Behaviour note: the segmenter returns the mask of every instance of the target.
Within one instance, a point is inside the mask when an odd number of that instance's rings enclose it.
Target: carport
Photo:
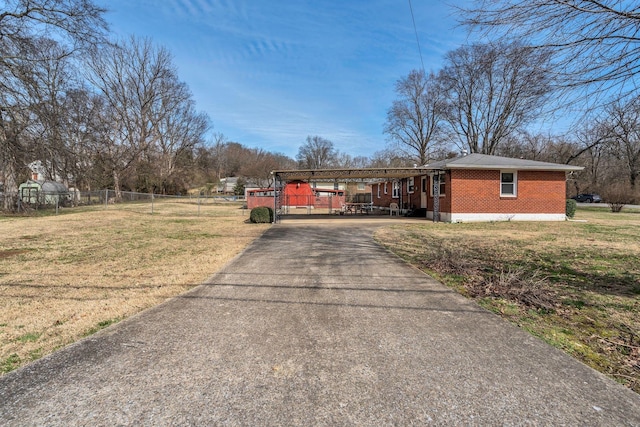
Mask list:
[[[378,179],[383,180],[401,180],[413,177],[426,175],[434,169],[428,167],[398,168],[386,167],[388,168],[335,169],[318,169],[296,170],[277,170],[272,172],[274,179],[274,202],[275,222],[279,222],[282,213],[283,199],[283,190],[287,182],[296,181],[303,181],[308,183],[334,181],[335,183],[342,182],[371,182]]]

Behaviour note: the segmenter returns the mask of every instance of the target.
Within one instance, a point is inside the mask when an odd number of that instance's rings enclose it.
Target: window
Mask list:
[[[365,184],[363,183],[357,183],[357,190],[361,191],[365,190]]]
[[[431,177],[432,181],[432,184],[430,188],[430,196],[433,197],[434,195],[434,189],[437,184],[439,187],[439,196],[442,197],[446,194],[445,177],[444,173],[441,175],[434,175]]]
[[[385,182],[384,185],[384,194],[388,194],[387,186],[387,182]]]
[[[421,182],[421,191],[424,193],[426,193],[427,189],[427,179],[426,177],[422,177]]]
[[[339,190],[339,186],[338,182],[334,182],[334,188],[332,189],[336,190]]]
[[[517,196],[517,172],[501,172],[500,193],[501,197],[513,197]]]
[[[382,184],[378,183],[377,188],[377,198],[380,198],[381,196],[381,185]]]
[[[408,193],[413,193],[415,188],[415,182],[414,177],[410,177],[409,179],[408,177],[408,187],[407,189]]]
[[[392,194],[392,198],[399,198],[400,188],[400,183],[396,181],[394,183],[393,181]]]

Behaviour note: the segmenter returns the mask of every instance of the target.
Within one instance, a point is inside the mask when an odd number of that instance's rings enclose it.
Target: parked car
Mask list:
[[[592,193],[586,193],[582,194],[579,194],[571,198],[577,201],[577,202],[584,203],[600,203],[602,200],[600,196],[600,195]]]

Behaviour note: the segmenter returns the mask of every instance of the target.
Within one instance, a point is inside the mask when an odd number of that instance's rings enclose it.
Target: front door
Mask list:
[[[428,181],[426,176],[422,176],[424,177],[421,177],[421,200],[420,204],[421,203],[420,207],[423,209],[427,209],[427,187]]]

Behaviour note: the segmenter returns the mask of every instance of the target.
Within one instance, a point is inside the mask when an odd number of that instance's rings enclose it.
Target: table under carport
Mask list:
[[[428,167],[398,168],[386,167],[388,168],[333,169],[282,170],[277,170],[272,172],[274,179],[273,205],[275,214],[274,219],[276,223],[284,213],[282,207],[285,206],[284,199],[285,187],[287,183],[298,182],[302,182],[311,184],[315,182],[325,182],[332,181],[336,183],[341,182],[369,183],[376,180],[387,181],[395,180],[399,181],[427,175],[434,170]],[[357,209],[352,208],[349,212],[369,213],[374,203],[366,203],[369,207]],[[349,210],[349,206],[364,205],[363,203],[345,202],[345,210]],[[401,207],[403,203],[402,196],[402,192],[400,192],[398,201]]]

